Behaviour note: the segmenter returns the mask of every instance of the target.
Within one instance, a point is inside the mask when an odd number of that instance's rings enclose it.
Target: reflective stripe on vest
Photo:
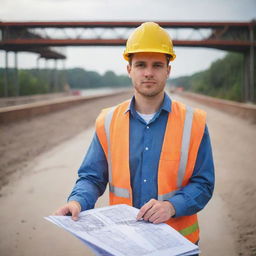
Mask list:
[[[128,190],[123,188],[119,188],[114,186],[109,182],[109,191],[113,193],[117,196],[119,197],[130,198],[129,193],[129,191]]]
[[[107,139],[108,149],[108,157],[107,162],[108,160],[109,183],[110,185],[112,182],[112,169],[111,156],[110,143],[110,126],[113,115],[115,108],[116,107],[112,107],[106,115],[104,125],[105,130]],[[114,193],[115,189],[110,187],[110,191]]]
[[[117,196],[119,197],[130,198],[129,192],[127,189],[121,188],[116,187],[112,185],[112,168],[111,157],[110,142],[110,127],[114,111],[115,111],[115,107],[112,107],[106,115],[105,118],[104,126],[107,139],[108,147],[108,160],[107,158],[108,164],[109,182],[109,191],[113,193]]]
[[[194,232],[199,229],[199,226],[197,221],[195,221],[197,222],[192,225],[184,229],[180,230],[179,229],[179,233],[180,233],[184,236],[186,236]]]
[[[181,188],[182,183],[186,169],[187,164],[189,147],[190,141],[192,123],[193,119],[193,115],[194,111],[191,107],[187,106],[186,108],[186,112],[185,121],[184,125],[182,138],[181,155],[178,173],[177,188]],[[108,157],[107,162],[108,160],[109,180],[109,184],[110,192],[114,193],[116,196],[121,197],[128,198],[130,197],[129,192],[127,189],[120,188],[112,186],[112,166],[111,162],[110,139],[110,127],[114,111],[115,111],[115,107],[112,107],[106,115],[105,117],[105,121],[104,126],[107,139],[108,147]],[[158,195],[158,200],[159,200],[163,201],[171,198],[176,192],[177,191],[172,191],[172,192],[164,194],[165,195]]]
[[[183,131],[182,140],[181,151],[181,155],[178,172],[177,189],[181,188],[185,173],[187,164],[189,147],[191,134],[191,131],[193,119],[194,110],[189,106],[187,106],[186,109],[186,113]],[[169,199],[175,194],[177,190],[162,195],[158,195],[158,200],[164,201]]]

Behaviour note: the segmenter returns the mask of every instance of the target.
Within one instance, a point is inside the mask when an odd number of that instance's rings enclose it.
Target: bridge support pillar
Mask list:
[[[243,96],[243,100],[246,102],[250,102],[254,103],[256,100],[256,94],[255,96],[256,90],[256,79],[255,74],[256,76],[255,63],[256,59],[255,48],[253,45],[254,39],[254,34],[253,27],[251,27],[250,32],[250,39],[251,45],[249,50],[244,53],[244,79]]]
[[[52,91],[57,92],[58,92],[58,81],[57,66],[57,59],[55,59],[54,62],[53,78],[53,86],[54,90]]]
[[[256,83],[255,85],[256,80],[255,76],[256,72],[255,67],[255,49],[248,51],[244,54],[244,77],[243,96],[243,100],[246,102],[252,102],[252,103],[256,101],[255,93],[256,91]]]
[[[15,73],[15,84],[16,92],[16,96],[19,96],[20,94],[20,87],[19,78],[18,63],[18,54],[16,51],[14,54]]]
[[[4,97],[8,97],[8,51],[5,51],[5,63],[4,78]]]

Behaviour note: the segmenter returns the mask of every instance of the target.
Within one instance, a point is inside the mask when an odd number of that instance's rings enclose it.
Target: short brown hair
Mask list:
[[[132,60],[134,53],[133,55],[132,53],[128,55],[129,60],[129,64],[131,67],[132,63]],[[167,54],[164,55],[166,55],[167,67],[169,65],[171,56]]]

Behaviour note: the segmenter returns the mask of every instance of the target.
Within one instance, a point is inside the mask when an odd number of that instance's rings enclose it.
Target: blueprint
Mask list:
[[[166,224],[154,224],[143,221],[137,221],[136,217],[139,210],[130,206],[122,204],[89,210],[80,213],[78,221],[73,221],[70,216],[49,216],[44,218],[47,220],[70,232],[88,246],[96,255],[100,256],[104,255],[109,256],[133,256],[137,255],[142,256],[173,256],[177,255],[181,256],[192,255],[199,252],[198,246],[192,243],[185,238],[178,232]]]

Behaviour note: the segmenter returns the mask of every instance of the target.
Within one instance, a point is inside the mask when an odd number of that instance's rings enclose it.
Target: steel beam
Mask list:
[[[127,43],[125,39],[18,39],[14,40],[7,40],[0,42],[0,48],[8,49],[13,48],[23,50],[31,48],[31,46],[45,47],[54,46],[123,46]],[[174,46],[193,47],[206,47],[211,48],[237,50],[244,51],[252,46],[256,48],[256,42],[245,41],[239,40],[241,41],[229,40],[173,40]]]
[[[135,21],[137,22],[131,21],[89,21],[67,22],[57,22],[51,21],[49,22],[0,22],[0,27],[19,28],[21,27],[32,28],[86,28],[84,27],[91,28],[110,28],[114,27],[125,28],[134,28],[138,26],[145,21]],[[172,21],[168,22],[164,21],[155,21],[161,26],[167,28],[216,28],[229,26],[230,27],[249,27],[251,23],[249,22],[180,22]]]

